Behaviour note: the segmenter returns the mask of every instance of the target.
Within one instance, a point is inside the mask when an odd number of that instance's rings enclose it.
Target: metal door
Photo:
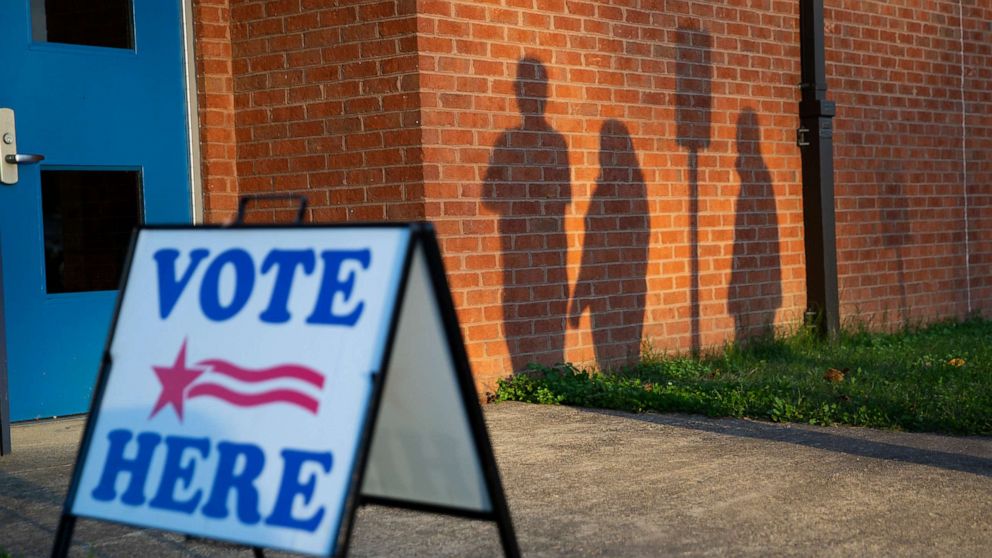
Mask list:
[[[0,238],[11,421],[84,412],[88,408],[113,309],[119,279],[131,229],[139,223],[188,223],[191,219],[189,156],[181,2],[177,0],[8,0],[0,4],[0,107],[12,109],[17,131],[0,131],[21,155],[44,155],[40,163],[16,165],[17,183],[0,185]]]

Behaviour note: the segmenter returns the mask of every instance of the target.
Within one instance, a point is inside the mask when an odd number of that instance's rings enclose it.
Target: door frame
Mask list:
[[[189,151],[188,155],[190,184],[190,201],[192,224],[196,225],[203,224],[204,218],[204,209],[200,141],[200,128],[199,123],[195,47],[194,14],[192,0],[181,0],[183,42],[184,46],[183,60],[186,79],[187,130]]]
[[[4,312],[4,301],[3,276],[0,272],[0,456],[11,453],[9,413],[9,395],[7,373],[7,357]],[[2,247],[0,247],[0,269],[2,269]]]
[[[181,26],[183,50],[182,62],[184,67],[188,146],[187,162],[189,167],[191,216],[193,225],[202,224],[204,218],[203,195],[199,126],[196,66],[194,16],[192,0],[181,0]],[[0,456],[11,453],[9,405],[8,371],[3,296],[3,276],[0,272]],[[2,252],[0,252],[0,262],[2,262]]]

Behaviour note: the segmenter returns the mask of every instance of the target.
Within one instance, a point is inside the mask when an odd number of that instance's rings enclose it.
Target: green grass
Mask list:
[[[960,324],[944,323],[897,333],[875,333],[864,330],[846,331],[833,342],[822,341],[805,332],[726,348],[698,358],[648,353],[637,366],[606,373],[578,369],[570,365],[551,368],[536,367],[500,382],[495,399],[613,409],[634,412],[650,411],[695,413],[716,417],[747,417],[777,421],[828,425],[839,424],[959,434],[992,435],[992,321],[974,319]],[[830,367],[845,372],[843,381],[830,383],[824,376]]]

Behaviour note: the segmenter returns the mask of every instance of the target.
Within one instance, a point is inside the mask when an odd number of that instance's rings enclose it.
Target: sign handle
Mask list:
[[[270,200],[295,200],[298,202],[296,219],[294,224],[302,224],[308,204],[307,199],[304,195],[298,194],[278,193],[272,194],[261,194],[243,195],[239,198],[238,211],[232,225],[243,225],[248,204],[253,201]]]

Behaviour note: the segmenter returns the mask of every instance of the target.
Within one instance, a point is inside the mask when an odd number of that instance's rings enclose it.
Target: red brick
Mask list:
[[[756,332],[766,325],[793,326],[804,312],[801,162],[794,142],[799,94],[798,7],[794,2],[717,3],[683,0],[662,3],[595,0],[510,0],[480,3],[445,0],[360,0],[337,7],[311,0],[226,4],[197,2],[197,64],[206,214],[211,221],[228,216],[240,191],[307,190],[316,220],[432,218],[441,238],[470,352],[488,382],[524,359],[597,358],[616,364],[637,351],[640,332],[658,350],[686,350],[691,340],[688,147],[699,146],[698,155],[700,339],[711,344]],[[992,179],[992,166],[982,154],[992,148],[986,93],[992,86],[988,29],[992,8],[966,5],[965,72],[962,68],[956,2],[932,0],[925,9],[880,11],[879,3],[853,4],[827,0],[828,75],[838,110],[835,126],[837,214],[841,294],[845,316],[885,325],[963,315],[971,308],[989,311],[992,282],[992,195],[978,191]],[[514,83],[523,57],[540,59],[547,69],[547,92],[545,132],[513,135],[522,124]],[[605,306],[587,308],[578,328],[564,327],[567,300],[580,275]],[[600,131],[611,118],[623,122],[634,149],[602,153]],[[613,153],[644,185],[600,186]],[[708,117],[706,145],[681,137],[684,117]],[[961,75],[969,120],[962,163]],[[288,211],[274,206],[255,218],[284,220]],[[963,229],[965,168],[969,176],[968,230]],[[755,126],[739,132],[738,121],[756,114]],[[753,135],[753,143],[739,144],[739,134]],[[709,79],[710,98],[697,87]],[[699,31],[687,35],[676,30],[691,25]],[[510,136],[513,150],[496,145]],[[700,55],[709,44],[708,68]]]

